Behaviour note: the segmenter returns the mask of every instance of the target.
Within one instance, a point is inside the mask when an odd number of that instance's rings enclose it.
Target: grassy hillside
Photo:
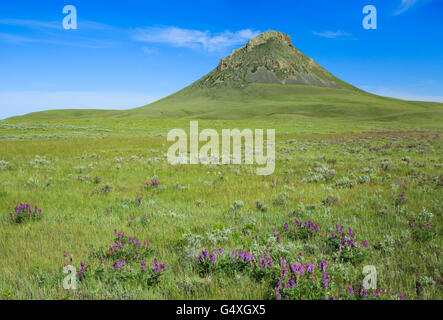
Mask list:
[[[305,118],[309,120],[340,120],[382,122],[394,122],[398,121],[426,126],[440,126],[443,115],[443,104],[439,103],[406,101],[369,94],[362,91],[289,84],[285,85],[265,83],[252,83],[242,88],[231,88],[227,87],[191,89],[188,87],[170,96],[149,105],[129,110],[57,110],[33,113],[20,117],[14,117],[9,119],[21,120],[80,119],[127,119],[144,118],[149,119],[164,118],[187,119],[228,119],[232,120],[249,119],[296,119]]]
[[[110,110],[88,109],[60,109],[58,110],[52,110],[37,112],[30,113],[23,116],[17,116],[8,118],[8,120],[20,120],[33,119],[37,120],[44,119],[48,120],[51,119],[63,120],[64,119],[80,119],[99,118],[103,118],[112,116],[121,112],[117,110]]]
[[[118,117],[198,118],[209,119],[291,118],[298,116],[304,116],[312,118],[321,118],[342,119],[358,121],[382,121],[399,119],[407,121],[439,121],[443,114],[443,104],[435,103],[413,102],[377,96],[360,91],[300,85],[288,85],[253,83],[242,89],[222,88],[201,89],[194,91],[185,89],[171,96],[147,106],[121,113]]]

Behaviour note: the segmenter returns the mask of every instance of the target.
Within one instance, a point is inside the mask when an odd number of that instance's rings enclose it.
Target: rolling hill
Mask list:
[[[379,96],[367,93],[337,78],[293,46],[289,36],[277,31],[268,31],[249,40],[245,46],[233,51],[230,56],[222,59],[214,70],[189,86],[165,98],[148,105],[128,110],[55,110],[31,113],[21,117],[14,117],[9,119],[59,119],[111,118],[115,119],[138,118],[228,119],[261,119],[265,118],[284,119],[304,117],[361,121],[404,121],[411,122],[420,121],[440,123],[443,118],[443,103],[407,101]]]

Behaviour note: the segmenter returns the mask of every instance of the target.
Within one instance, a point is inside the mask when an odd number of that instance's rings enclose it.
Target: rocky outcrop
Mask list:
[[[224,85],[228,86],[241,87],[248,83],[254,82],[269,83],[292,84],[300,84],[316,86],[324,86],[334,88],[340,88],[340,81],[310,58],[305,55],[294,46],[289,35],[276,31],[267,31],[249,40],[247,44],[237,49],[232,50],[230,55],[221,59],[216,69],[207,75],[195,85],[210,87],[216,85]]]

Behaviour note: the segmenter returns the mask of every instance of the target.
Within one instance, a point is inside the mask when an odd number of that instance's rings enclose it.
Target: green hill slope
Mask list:
[[[358,121],[389,121],[426,122],[439,123],[443,117],[443,103],[415,102],[377,96],[365,92],[337,78],[294,47],[288,35],[274,31],[268,31],[248,41],[246,45],[232,52],[230,56],[223,58],[215,69],[191,85],[176,93],[149,105],[124,111],[96,110],[58,110],[33,113],[20,117],[28,119],[53,119],[114,118],[118,119],[133,118],[178,118],[201,119],[249,119],[278,118],[287,119],[304,117],[323,119],[338,119]]]
[[[286,118],[302,116],[317,118],[334,118],[354,120],[381,120],[399,118],[431,120],[435,117],[440,117],[439,122],[443,113],[443,103],[412,102],[378,96],[359,91],[346,89],[338,89],[301,85],[286,85],[262,83],[254,83],[240,89],[223,87],[217,88],[193,90],[185,89],[148,106],[134,109],[121,113],[116,117],[159,118],[241,119],[256,118]]]

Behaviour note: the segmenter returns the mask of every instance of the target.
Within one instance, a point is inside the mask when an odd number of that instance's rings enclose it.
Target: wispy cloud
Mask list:
[[[409,10],[410,9],[419,5],[422,5],[430,2],[433,0],[401,0],[401,3],[399,7],[394,13],[394,15],[399,15]]]
[[[143,52],[147,55],[150,55],[156,52],[158,50],[155,48],[150,47],[144,46],[141,48]]]
[[[116,45],[115,36],[118,35],[123,38],[128,38],[128,30],[120,29],[103,23],[92,21],[80,21],[78,25],[78,30],[73,31],[59,32],[63,30],[61,21],[47,21],[20,19],[0,19],[0,25],[4,25],[13,28],[8,33],[0,32],[0,41],[6,41],[17,45],[32,44],[36,44],[40,43],[61,46],[67,46],[93,48],[108,48]],[[90,35],[93,30],[95,35],[99,35],[95,38],[91,38],[88,34],[88,30]],[[24,28],[30,30],[21,30]]]
[[[78,30],[69,34],[70,42],[65,41],[65,33],[55,32],[62,29],[62,23],[59,21],[45,21],[26,19],[0,19],[0,25],[4,25],[19,28],[25,28],[38,31],[37,35],[34,33],[30,36],[20,30],[16,30],[12,33],[0,33],[0,40],[12,42],[17,44],[34,43],[44,43],[60,45],[77,45],[91,47],[108,47],[112,41],[104,41],[105,38],[113,38],[117,35],[122,39],[129,39],[145,43],[166,44],[179,47],[202,48],[210,52],[242,44],[251,38],[259,34],[261,32],[247,29],[232,32],[228,31],[217,33],[192,29],[184,29],[172,26],[129,29],[118,28],[110,25],[94,21],[84,21],[80,20],[78,23]],[[81,37],[87,30],[93,30],[100,34],[100,39],[91,39],[88,37]],[[146,54],[151,54],[154,49],[150,47],[141,47]]]
[[[111,40],[109,41],[103,39],[99,39],[82,37],[78,37],[73,40],[62,39],[54,37],[53,38],[49,38],[27,37],[15,34],[5,33],[0,32],[0,41],[3,41],[15,44],[16,45],[41,44],[45,44],[57,46],[64,46],[79,47],[96,49],[103,48],[108,48],[116,46],[116,42]]]
[[[3,40],[9,42],[16,43],[28,43],[35,42],[35,40],[31,38],[25,37],[18,35],[0,32],[0,40]]]
[[[61,20],[59,21],[46,21],[23,19],[0,19],[0,25],[4,25],[18,27],[23,27],[32,29],[36,29],[61,30],[62,28],[62,24]],[[102,30],[115,31],[119,30],[118,28],[102,23],[94,21],[84,20],[79,20],[78,25],[79,29],[92,30]]]
[[[227,31],[213,34],[209,31],[205,31],[189,29],[185,29],[169,26],[166,27],[137,28],[132,35],[132,39],[138,41],[149,43],[157,43],[166,44],[179,47],[198,48],[203,48],[210,52],[245,43],[249,39],[259,34],[261,32],[248,29],[240,30],[235,32]]]
[[[62,28],[62,24],[60,22],[52,21],[27,20],[25,19],[0,19],[0,24],[3,25],[22,27],[32,28],[37,29],[60,29]]]
[[[314,35],[322,37],[331,39],[340,38],[347,38],[352,36],[352,34],[342,31],[338,30],[340,31],[332,31],[316,32],[314,31],[313,33]]]

